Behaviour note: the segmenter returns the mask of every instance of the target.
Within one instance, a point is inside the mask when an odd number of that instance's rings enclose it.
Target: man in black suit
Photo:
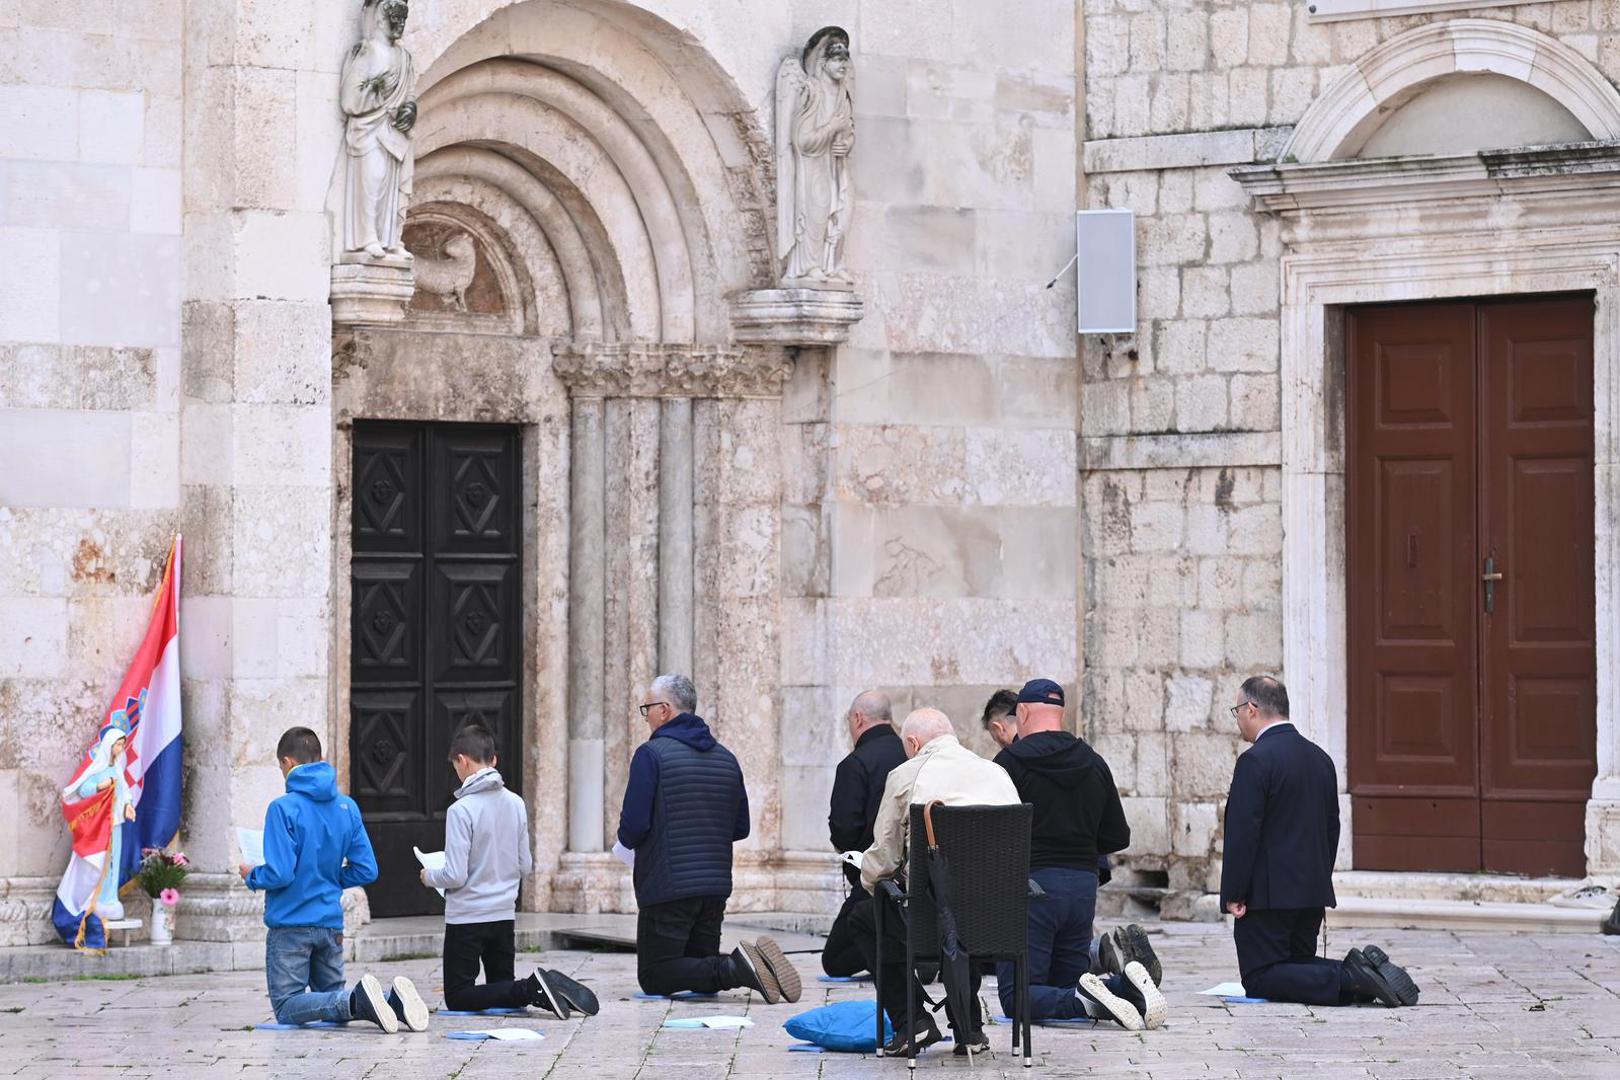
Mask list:
[[[1314,955],[1326,908],[1337,905],[1331,878],[1340,833],[1336,771],[1332,759],[1291,725],[1286,687],[1270,676],[1254,676],[1244,682],[1232,711],[1244,741],[1254,745],[1237,759],[1227,805],[1221,895],[1222,908],[1234,916],[1234,937],[1245,993],[1272,1001],[1335,1006],[1377,1001],[1391,1007],[1416,1004],[1420,992],[1409,976],[1378,948],[1351,949],[1342,962]]]
[[[844,716],[854,748],[837,766],[830,802],[829,831],[834,850],[864,852],[873,842],[874,826],[889,772],[907,759],[904,744],[892,725],[892,705],[883,692],[871,689],[858,695]],[[859,871],[850,864],[842,866],[851,889],[831,928],[823,952],[823,968],[830,977],[850,977],[866,970],[865,954],[853,936],[849,917],[856,908],[869,903],[872,897],[861,887]]]

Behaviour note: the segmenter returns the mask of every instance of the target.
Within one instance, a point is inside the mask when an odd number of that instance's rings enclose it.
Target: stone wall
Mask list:
[[[1276,160],[1311,101],[1374,46],[1425,22],[1464,16],[1510,20],[1551,34],[1613,76],[1620,74],[1620,3],[1555,3],[1313,24],[1304,4],[1137,5],[1085,0],[1084,204],[1093,208],[1132,208],[1138,216],[1138,333],[1084,341],[1081,428],[1085,526],[1083,544],[1087,725],[1128,791],[1134,836],[1129,865],[1167,873],[1169,886],[1185,895],[1218,884],[1221,804],[1238,742],[1227,708],[1243,676],[1282,667],[1279,288],[1282,242],[1276,218],[1254,212],[1225,170],[1235,164]]]
[[[1077,674],[1074,293],[1068,282],[1044,289],[1073,251],[1075,96],[1074,5],[1063,1],[998,5],[959,0],[935,4],[846,4],[856,66],[857,147],[852,158],[856,205],[847,252],[868,312],[845,347],[801,354],[785,401],[784,634],[782,689],[783,844],[788,850],[825,851],[827,801],[834,767],[848,746],[839,718],[856,692],[877,685],[893,696],[897,719],[923,704],[944,708],[970,746],[993,750],[977,719],[991,691],[1043,675],[1072,686]],[[831,20],[822,12],[795,14],[793,41]]]
[[[180,3],[65,2],[0,5],[0,300],[0,907],[0,945],[40,939],[68,845],[58,792],[142,635],[180,508],[179,445],[180,420],[182,19]]]

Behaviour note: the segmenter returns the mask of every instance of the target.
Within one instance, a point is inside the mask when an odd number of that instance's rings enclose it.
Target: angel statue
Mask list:
[[[851,91],[852,75],[848,33],[840,27],[825,27],[811,36],[801,55],[785,57],[779,69],[776,86],[777,226],[784,285],[814,288],[850,289],[853,281],[843,266],[843,246],[852,207],[847,158],[854,144],[854,115]]]
[[[412,95],[416,78],[411,54],[399,44],[409,15],[408,0],[362,0],[362,37],[346,57],[341,73],[340,104],[346,118],[347,177],[343,244],[345,252],[364,252],[371,260],[389,256],[410,259],[401,235],[412,185],[414,154],[410,134],[417,117],[417,105]]]

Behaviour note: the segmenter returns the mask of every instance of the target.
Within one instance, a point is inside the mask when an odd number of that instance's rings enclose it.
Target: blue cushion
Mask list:
[[[790,1019],[783,1025],[790,1035],[828,1050],[843,1052],[872,1053],[877,1047],[874,1038],[877,1003],[872,1000],[854,1000],[833,1003],[801,1014]],[[893,1036],[892,1028],[885,1018],[883,1039],[887,1043]]]

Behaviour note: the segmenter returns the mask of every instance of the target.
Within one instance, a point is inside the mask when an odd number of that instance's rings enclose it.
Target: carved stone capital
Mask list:
[[[851,326],[864,316],[863,300],[852,292],[824,289],[780,288],[752,291],[739,295],[732,301],[732,321],[734,337],[738,342],[784,346],[833,346],[847,341]]]
[[[408,305],[415,291],[414,273],[409,260],[392,258],[375,261],[360,261],[346,254],[342,261],[333,267],[330,299],[335,327],[402,323]]]
[[[651,343],[560,343],[553,346],[553,369],[573,397],[662,397],[751,398],[780,396],[791,365],[780,349],[729,349],[716,346]]]

